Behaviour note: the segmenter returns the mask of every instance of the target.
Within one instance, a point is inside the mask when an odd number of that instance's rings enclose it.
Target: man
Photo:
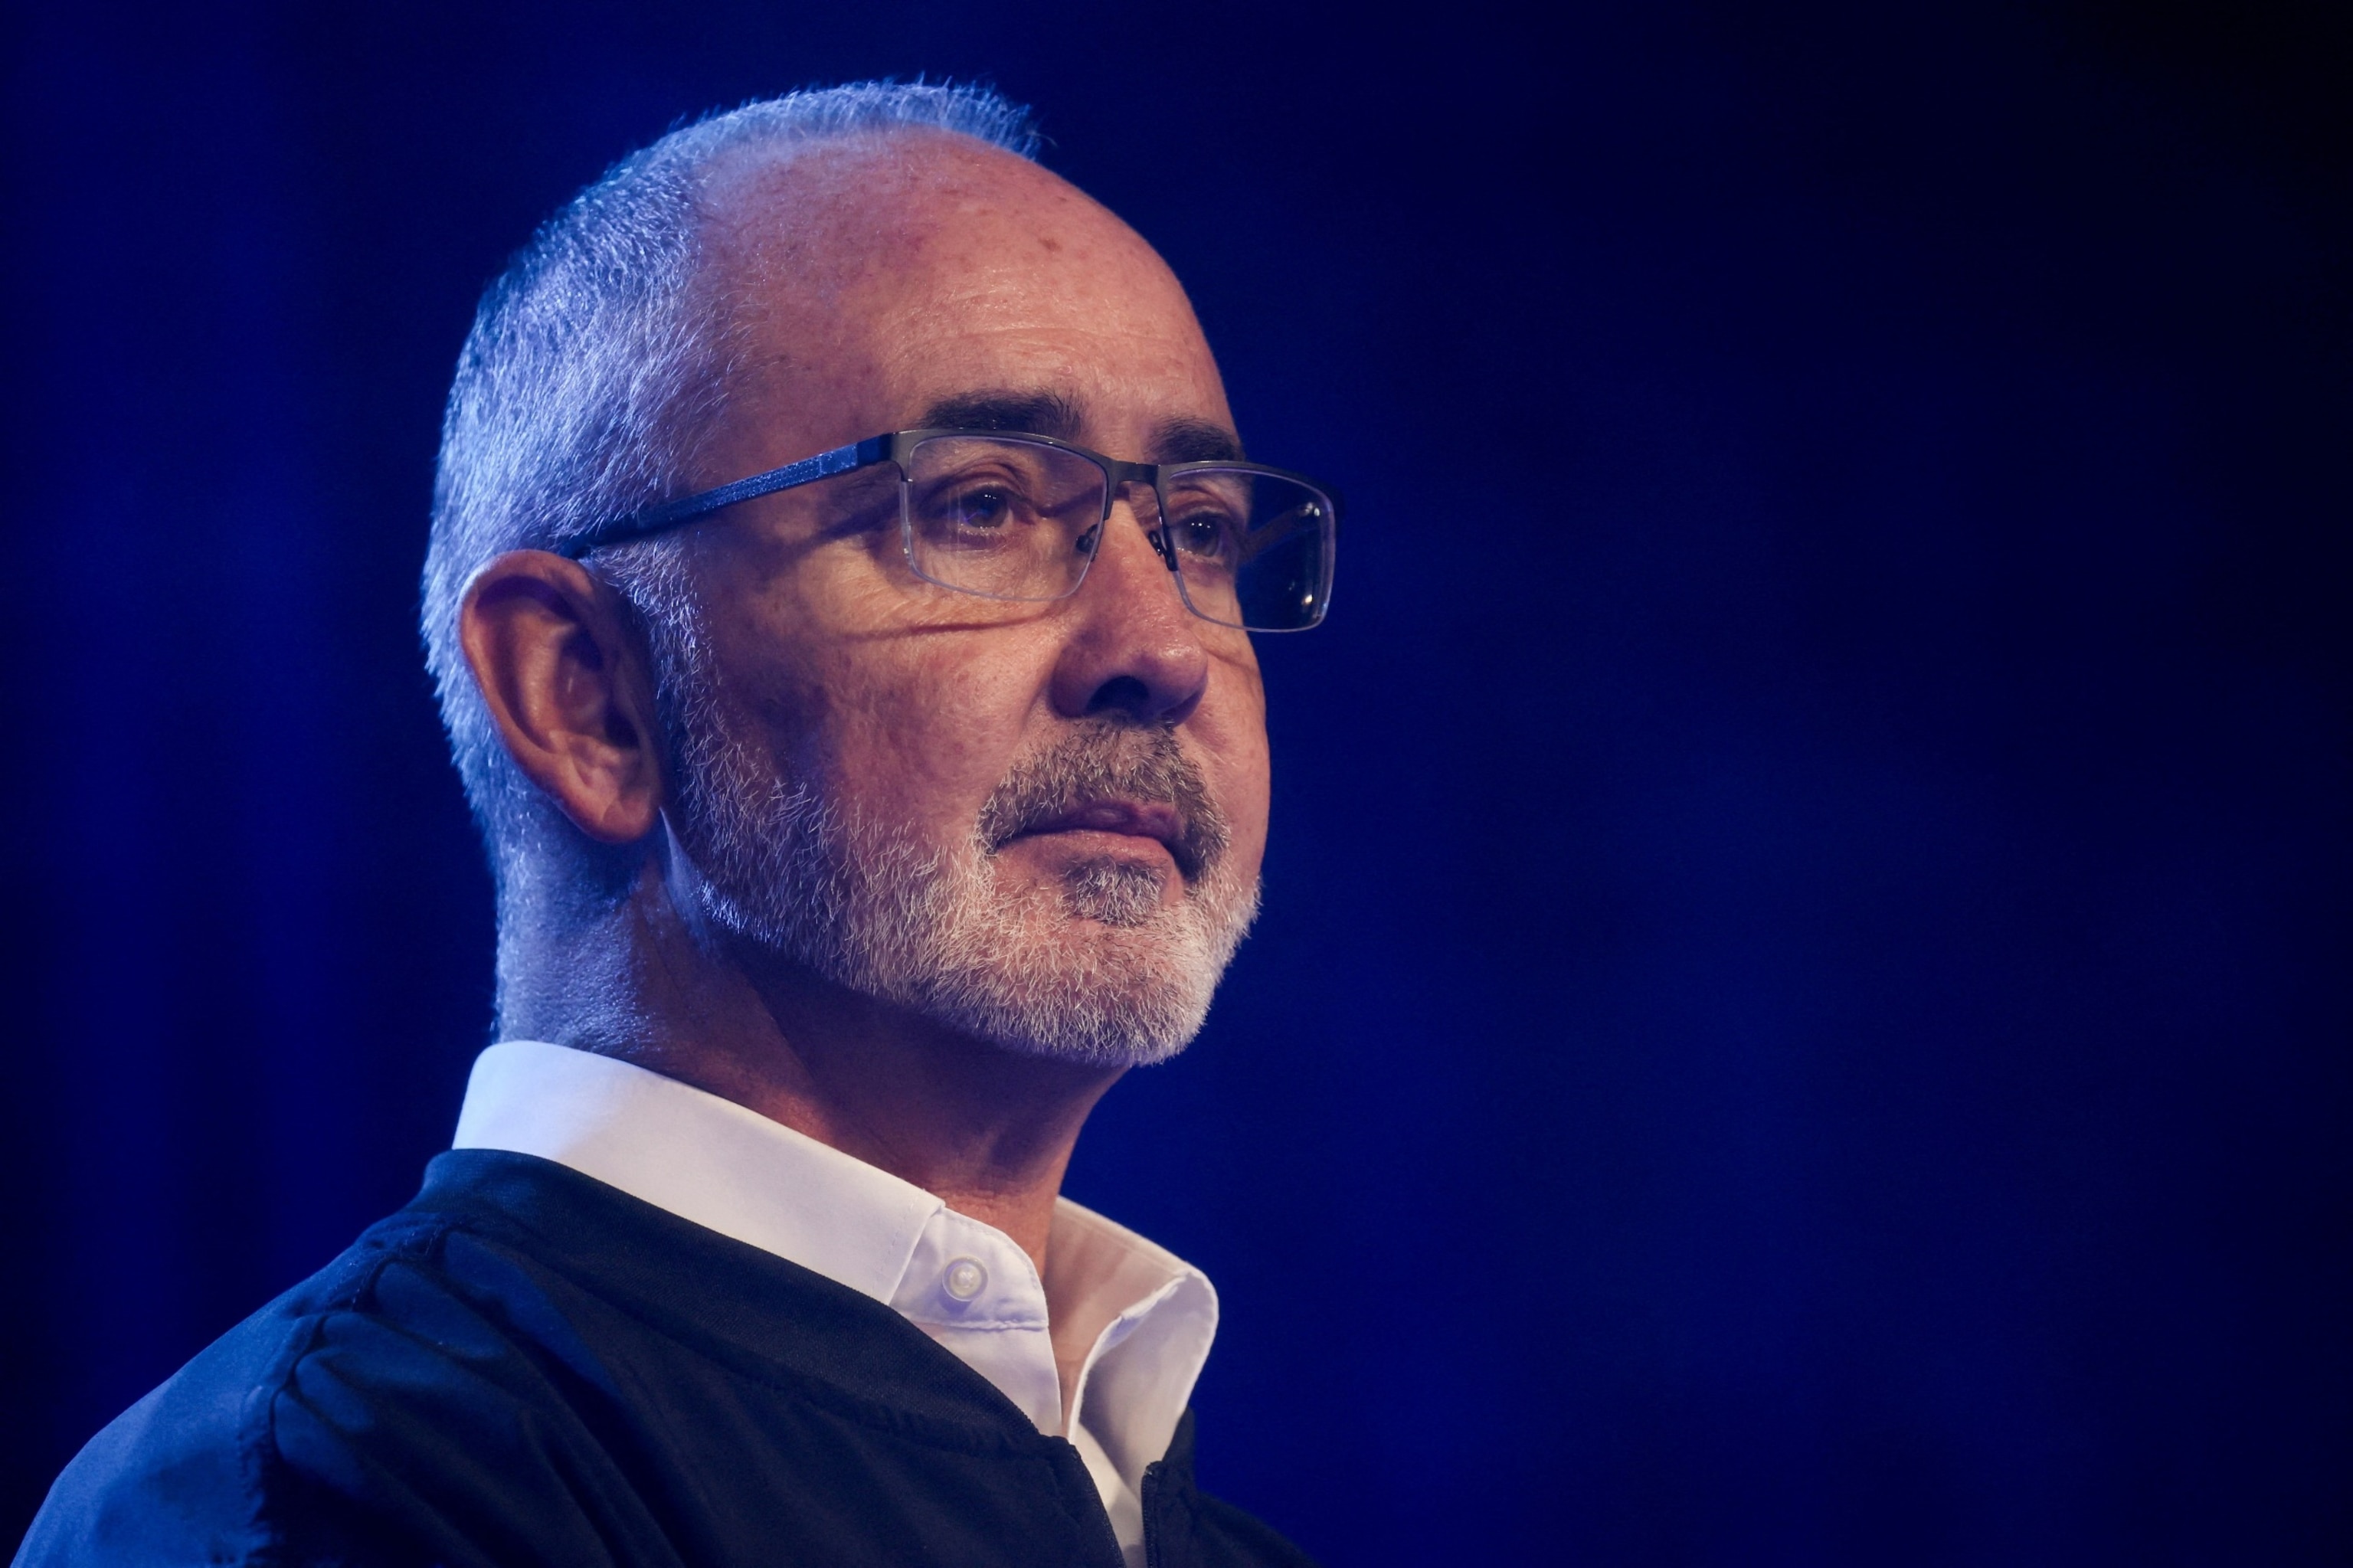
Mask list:
[[[56,1486],[20,1563],[1136,1563],[1300,1562],[1267,1527],[1194,1490],[1186,1404],[1216,1326],[1215,1295],[1182,1260],[1057,1196],[1087,1112],[1124,1069],[1181,1050],[1254,912],[1269,791],[1261,690],[1247,630],[1312,627],[1329,597],[1335,503],[1311,481],[1243,462],[1214,364],[1177,282],[1138,236],[1033,162],[1019,112],[974,90],[864,85],[763,102],[679,132],[620,164],[550,224],[491,291],[462,357],[446,422],[423,626],[457,759],[493,859],[499,894],[498,1039],[475,1067],[455,1139],[414,1204],[207,1351],[95,1439]]]

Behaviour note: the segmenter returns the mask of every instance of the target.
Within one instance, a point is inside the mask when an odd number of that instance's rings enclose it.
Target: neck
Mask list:
[[[934,1193],[954,1209],[1001,1229],[1043,1270],[1054,1202],[1085,1117],[1124,1070],[1023,1055],[950,1032],[913,1013],[849,991],[692,917],[661,855],[652,855],[622,901],[559,932],[502,933],[500,984],[502,1033],[613,1054],[737,1103]]]

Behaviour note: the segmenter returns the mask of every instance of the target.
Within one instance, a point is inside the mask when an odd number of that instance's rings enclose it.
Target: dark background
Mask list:
[[[164,11],[86,0],[8,14],[6,538],[0,609],[13,864],[0,1147],[1,1543],[97,1425],[414,1189],[487,1029],[488,889],[420,671],[412,619],[439,401],[477,291],[534,223],[608,162],[689,113],[792,86],[887,72],[988,79],[1039,111],[1055,166],[1135,222],[1193,289],[1255,451],[1337,481],[1353,503],[1333,624],[1265,647],[1279,768],[1267,915],[1198,1047],[1116,1091],[1082,1146],[1071,1189],[1204,1266],[1227,1314],[1199,1397],[1206,1479],[1335,1563],[2353,1563],[2347,660],[2352,68],[2333,8],[1795,4],[1549,8],[1543,21],[1455,4],[1390,17],[1282,5],[221,4]]]

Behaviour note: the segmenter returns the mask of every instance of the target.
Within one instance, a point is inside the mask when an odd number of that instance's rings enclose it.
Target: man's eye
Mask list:
[[[947,510],[957,526],[983,530],[992,530],[1001,527],[1012,518],[1014,504],[1011,496],[1005,491],[994,488],[982,488],[966,492],[953,498]]]
[[[1185,555],[1205,558],[1219,558],[1228,554],[1232,532],[1229,519],[1222,513],[1197,512],[1172,520],[1169,525],[1170,536],[1176,549]]]

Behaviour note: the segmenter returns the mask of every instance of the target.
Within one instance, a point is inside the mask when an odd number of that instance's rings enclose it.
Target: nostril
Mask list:
[[[1103,683],[1092,694],[1085,711],[1088,716],[1113,711],[1127,713],[1138,716],[1147,716],[1152,701],[1151,693],[1144,682],[1133,676],[1120,675]]]

